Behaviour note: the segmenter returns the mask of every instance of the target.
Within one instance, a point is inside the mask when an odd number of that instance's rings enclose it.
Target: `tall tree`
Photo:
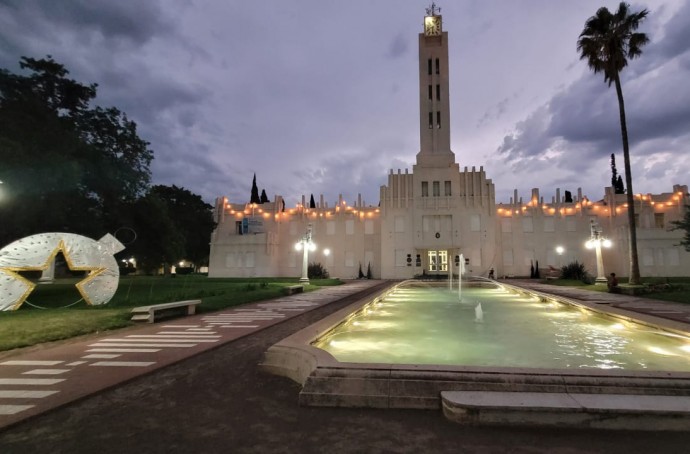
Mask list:
[[[209,255],[211,234],[216,225],[213,219],[212,206],[204,202],[201,197],[181,187],[173,186],[156,185],[151,188],[151,192],[165,205],[167,214],[182,239],[181,255],[172,259],[176,262],[180,259],[186,259],[198,266],[207,264]]]
[[[311,194],[309,204],[309,208],[311,209],[316,208],[316,206],[313,194]]]
[[[0,245],[30,234],[48,231],[64,231],[97,237],[117,228],[122,206],[146,192],[150,179],[149,164],[154,156],[147,143],[137,136],[136,124],[115,108],[90,107],[96,95],[96,84],[85,85],[68,78],[69,71],[49,57],[39,60],[23,57],[19,66],[29,74],[14,74],[0,68],[0,178],[7,196],[0,206],[2,225],[0,232]]]
[[[615,154],[611,152],[610,158],[610,162],[612,175],[611,180],[611,185],[614,189],[616,188],[617,180],[617,175],[618,177],[617,170],[615,160]]]
[[[577,48],[580,53],[580,58],[587,60],[588,65],[594,73],[603,72],[605,81],[608,85],[615,84],[618,101],[625,169],[628,209],[630,263],[629,282],[633,284],[641,284],[637,249],[634,202],[628,138],[624,102],[620,78],[620,73],[628,63],[628,59],[633,59],[641,55],[643,47],[649,40],[646,34],[635,32],[648,14],[646,9],[636,13],[630,11],[630,5],[621,1],[616,12],[612,13],[605,7],[598,9],[595,15],[587,20],[577,42]]]
[[[260,204],[261,202],[256,181],[256,174],[254,174],[251,191],[250,199],[250,203]]]
[[[616,182],[615,191],[616,194],[624,194],[625,192],[625,187],[621,175],[618,175]]]
[[[263,188],[260,197],[260,203],[262,204],[270,202],[265,191]]]
[[[685,249],[685,250],[690,252],[690,205],[686,205],[684,209],[685,213],[683,219],[670,223],[674,226],[670,230],[684,230],[685,232],[684,237],[680,243]]]

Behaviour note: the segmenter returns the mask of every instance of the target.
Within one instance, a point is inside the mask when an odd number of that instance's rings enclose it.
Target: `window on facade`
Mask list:
[[[554,218],[552,217],[545,217],[544,220],[544,232],[554,232],[555,230],[555,225]]]
[[[664,228],[664,213],[656,213],[654,214],[655,228]]]
[[[433,196],[436,197],[440,196],[440,183],[441,182],[435,181],[433,183]]]
[[[451,196],[451,181],[445,181],[444,184],[444,195],[447,196]]]
[[[438,58],[436,58],[435,62],[436,74],[440,74],[440,62]]]
[[[394,231],[397,233],[400,233],[405,231],[405,217],[401,216],[396,216],[395,219]]]
[[[577,227],[576,222],[576,217],[573,215],[569,215],[567,216],[566,217],[566,231],[571,232],[575,232]]]
[[[438,83],[436,86],[436,100],[440,101],[441,97],[440,92],[440,86]]]
[[[480,216],[479,214],[472,214],[470,217],[470,231],[477,232],[479,232],[481,227],[481,223]]]
[[[406,254],[405,250],[400,249],[396,249],[395,252],[395,266],[398,267],[405,267],[406,265]]]
[[[354,233],[354,220],[346,220],[345,225],[345,230],[346,235],[353,235]]]
[[[422,197],[428,197],[429,195],[428,187],[428,183],[427,181],[423,181],[422,184]]]
[[[429,129],[432,129],[433,127],[433,112],[429,112],[428,117],[429,115],[429,126],[428,124]]]
[[[438,112],[437,110],[436,115],[437,128],[441,128],[441,114],[439,110]]]
[[[364,231],[365,235],[370,235],[374,234],[374,224],[372,220],[366,220],[364,224]]]
[[[533,232],[533,221],[531,217],[524,217],[523,216],[522,221],[523,232]]]
[[[241,235],[243,234],[242,221],[236,221],[236,234]]]
[[[432,73],[432,59],[428,59],[428,74],[431,75]]]
[[[432,85],[428,85],[428,99],[431,100],[433,99],[433,92]]]

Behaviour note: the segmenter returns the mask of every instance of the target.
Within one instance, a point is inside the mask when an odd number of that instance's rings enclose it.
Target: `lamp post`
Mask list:
[[[316,245],[312,241],[312,224],[310,223],[307,227],[305,234],[299,241],[299,242],[295,244],[295,248],[297,251],[302,250],[303,254],[302,275],[300,279],[301,283],[309,284],[308,271],[308,252],[316,250]]]
[[[594,220],[590,220],[590,239],[585,244],[586,248],[590,249],[594,248],[596,253],[596,258],[597,276],[595,282],[597,284],[606,284],[607,280],[605,276],[602,254],[601,250],[602,246],[608,249],[612,245],[611,241],[603,237],[601,227]]]

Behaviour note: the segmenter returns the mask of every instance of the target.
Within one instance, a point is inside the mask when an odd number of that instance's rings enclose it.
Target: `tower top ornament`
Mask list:
[[[435,16],[441,13],[441,8],[437,6],[436,5],[434,1],[430,6],[425,9],[427,17],[428,16]]]

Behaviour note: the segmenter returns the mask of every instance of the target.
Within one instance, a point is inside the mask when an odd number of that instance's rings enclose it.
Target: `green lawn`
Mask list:
[[[116,294],[107,305],[94,307],[84,303],[74,285],[79,279],[60,279],[49,285],[38,285],[18,311],[0,312],[0,351],[74,337],[80,335],[125,327],[132,324],[130,311],[132,307],[188,299],[201,299],[200,312],[216,311],[228,307],[281,296],[283,287],[298,283],[298,278],[235,278],[213,279],[197,275],[188,275],[175,277],[129,276],[122,277]],[[322,286],[339,285],[340,281],[336,279],[312,280],[304,291],[312,291]]]

